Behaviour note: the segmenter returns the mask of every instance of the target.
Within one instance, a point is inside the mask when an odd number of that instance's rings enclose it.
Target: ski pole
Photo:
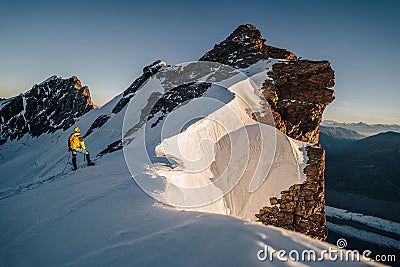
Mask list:
[[[64,167],[64,168],[61,173],[62,176],[66,168],[69,163],[70,157],[71,157],[71,153],[70,152],[65,166]]]

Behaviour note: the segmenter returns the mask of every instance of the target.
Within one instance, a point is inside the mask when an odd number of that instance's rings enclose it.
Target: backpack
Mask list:
[[[68,151],[71,151],[72,150],[71,145],[71,137],[75,134],[73,133],[69,136],[68,141]]]

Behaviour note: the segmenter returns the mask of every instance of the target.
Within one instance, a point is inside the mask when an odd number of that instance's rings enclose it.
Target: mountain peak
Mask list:
[[[244,24],[236,28],[225,40],[220,43],[215,45],[213,49],[207,52],[199,61],[207,61],[218,62],[235,67],[241,68],[245,68],[253,64],[262,59],[270,59],[268,58],[283,59],[293,61],[297,60],[297,57],[292,53],[284,49],[268,46],[260,31],[252,24]]]
[[[240,25],[235,29],[237,30],[241,29],[256,30],[258,31],[255,25],[251,24],[242,24],[244,25]]]
[[[63,77],[59,75],[55,75],[57,74],[53,75],[48,78],[40,83],[40,84],[44,84],[49,82],[53,80],[59,79],[63,79]],[[75,77],[74,75],[73,77]]]
[[[66,129],[73,125],[81,116],[95,107],[91,99],[89,88],[82,85],[81,81],[75,76],[68,78],[63,78],[57,75],[53,75],[39,84],[34,84],[32,88],[26,92],[15,97],[2,101],[2,105],[0,108],[0,145],[6,142],[8,138],[11,140],[22,137],[27,133],[34,137],[37,137],[44,133],[52,133],[60,129]]]
[[[227,39],[234,40],[239,40],[244,41],[242,40],[247,40],[250,42],[259,40],[263,42],[259,42],[260,48],[264,48],[263,45],[265,45],[266,40],[262,38],[261,32],[253,25],[251,24],[245,24],[239,26],[229,35]]]

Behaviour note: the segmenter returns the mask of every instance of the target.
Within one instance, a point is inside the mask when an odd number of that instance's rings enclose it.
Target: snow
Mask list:
[[[117,96],[106,105],[100,109],[94,109],[86,114],[69,129],[65,131],[58,130],[53,134],[43,134],[37,138],[33,138],[29,135],[25,135],[19,140],[8,141],[1,146],[0,166],[0,173],[5,173],[8,175],[0,177],[0,199],[4,197],[20,192],[23,188],[39,186],[42,182],[53,179],[55,175],[59,175],[66,166],[70,156],[68,152],[67,143],[69,135],[73,132],[73,128],[77,126],[80,128],[82,133],[86,132],[92,123],[99,115],[111,113],[112,108],[119,100],[121,96]],[[109,144],[121,138],[121,133],[123,114],[119,113],[114,120],[107,122],[102,128],[101,132],[95,131],[85,139],[88,149],[94,157]],[[78,155],[78,162],[83,161]]]
[[[21,114],[24,118],[25,120],[26,106],[26,99],[24,95],[22,95],[23,105],[23,111],[22,109]]]
[[[23,109],[20,113],[23,117],[25,124],[26,127],[27,125],[29,132],[30,130],[30,124],[25,123],[27,122],[27,121],[25,117],[26,112],[26,108],[27,104],[26,99],[24,94],[22,94],[23,105]]]
[[[396,234],[400,233],[400,223],[395,222],[376,217],[367,215],[362,215],[364,214],[350,212],[346,210],[328,206],[325,207],[326,216],[346,220],[352,221],[364,224],[373,228]]]
[[[280,192],[286,189],[295,183],[301,183],[303,180],[296,157],[293,153],[294,148],[286,136],[278,132],[275,127],[254,124],[254,121],[249,121],[247,126],[242,128],[239,121],[236,128],[234,124],[234,117],[226,117],[226,121],[216,116],[209,119],[202,119],[177,136],[165,140],[156,148],[159,155],[168,155],[178,162],[178,166],[170,169],[164,166],[156,169],[156,173],[166,178],[169,186],[164,194],[165,202],[179,206],[189,207],[220,200],[205,209],[209,212],[233,215],[250,220],[256,220],[254,215],[262,206],[267,204],[268,197],[279,196]],[[190,190],[202,185],[210,185],[203,190]],[[222,192],[227,193],[224,199],[220,199]],[[205,210],[204,206],[195,210]],[[266,148],[261,144],[270,144]],[[218,124],[226,125],[225,129]],[[212,183],[211,179],[219,179]],[[225,109],[221,113],[228,113]],[[181,199],[176,196],[181,194]],[[202,170],[200,173],[195,170]],[[175,191],[180,190],[180,194]]]
[[[138,130],[124,149],[125,159],[135,179],[146,192],[158,200],[179,209],[205,211],[213,213],[228,214],[249,220],[256,220],[254,214],[267,204],[268,197],[279,196],[280,192],[294,184],[303,182],[305,178],[302,170],[306,163],[304,143],[291,140],[271,126],[260,124],[252,119],[250,114],[260,108],[261,99],[251,79],[258,71],[265,71],[267,60],[248,70],[250,77],[243,75],[234,75],[212,86],[203,97],[194,99],[170,113],[163,121],[162,130],[155,128]],[[165,81],[157,82],[157,79],[151,79],[130,102],[124,124],[125,133],[134,128],[142,114],[144,99],[148,99],[151,92],[160,92],[161,86]],[[185,125],[195,118],[195,122],[181,132]],[[206,73],[200,80],[207,80],[210,75]],[[169,160],[170,164],[165,164],[165,157]],[[148,143],[143,147],[143,142]],[[150,125],[154,122],[149,120]]]
[[[58,79],[62,78],[60,79],[64,79],[64,78],[58,75],[54,75],[48,78],[39,84],[41,85],[46,83],[52,80]]]
[[[68,130],[42,135],[34,139],[27,134],[19,140],[8,141],[1,147],[0,176],[0,230],[0,266],[155,266],[264,266],[271,263],[257,260],[257,252],[267,246],[274,249],[296,250],[313,249],[318,253],[333,246],[297,233],[252,222],[255,213],[266,204],[269,196],[279,196],[280,191],[304,180],[303,169],[307,160],[303,143],[292,140],[272,127],[252,120],[249,114],[260,107],[260,96],[253,86],[257,81],[257,70],[264,62],[249,69],[249,75],[236,75],[212,86],[202,97],[189,101],[169,114],[160,125],[150,129],[143,116],[153,104],[152,99],[163,92],[161,81],[153,76],[136,94],[120,113],[112,114],[112,109],[121,98],[121,93],[103,107],[88,112]],[[84,134],[99,115],[110,115],[110,119],[101,127],[84,139],[97,164],[93,167],[86,167],[82,158],[78,156],[79,171],[72,172],[68,163],[67,140],[74,127],[78,126]],[[122,137],[129,137],[131,142],[123,151],[118,151],[99,158],[94,157],[108,145]],[[298,262],[282,262],[275,259],[272,266],[302,265]],[[166,206],[153,199],[175,204],[175,207]],[[305,265],[320,266],[321,262],[304,262]],[[354,266],[355,262],[340,262],[344,265]],[[235,164],[227,164],[228,154]],[[157,156],[170,156],[171,162]],[[336,262],[324,261],[328,266]],[[370,262],[362,262],[358,265],[366,265]],[[199,185],[204,190],[198,193]]]
[[[348,236],[363,240],[372,243],[380,245],[385,246],[391,247],[399,250],[400,248],[400,243],[398,240],[378,234],[364,230],[360,229],[347,225],[340,225],[329,222],[327,222],[327,227],[336,233],[341,234],[344,236]]]
[[[95,167],[82,168],[74,173],[69,173],[52,182],[6,199],[0,200],[0,209],[2,213],[0,220],[0,228],[8,230],[0,232],[0,266],[154,266],[162,264],[164,266],[264,266],[270,262],[260,262],[255,254],[267,244],[270,248],[290,250],[314,249],[318,252],[333,246],[326,243],[317,241],[303,235],[281,229],[243,221],[232,217],[193,212],[180,212],[161,208],[135,184],[123,160],[123,153],[119,151],[101,159]],[[296,262],[284,262],[274,259],[272,266],[294,265]],[[307,262],[306,265],[320,266],[320,262]],[[346,263],[351,267],[357,263]],[[324,262],[326,266],[331,262]]]

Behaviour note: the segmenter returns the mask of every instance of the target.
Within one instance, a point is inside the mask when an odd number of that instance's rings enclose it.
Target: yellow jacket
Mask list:
[[[69,139],[69,147],[74,150],[85,150],[86,148],[83,139],[80,135],[79,133],[75,133],[71,135]]]

